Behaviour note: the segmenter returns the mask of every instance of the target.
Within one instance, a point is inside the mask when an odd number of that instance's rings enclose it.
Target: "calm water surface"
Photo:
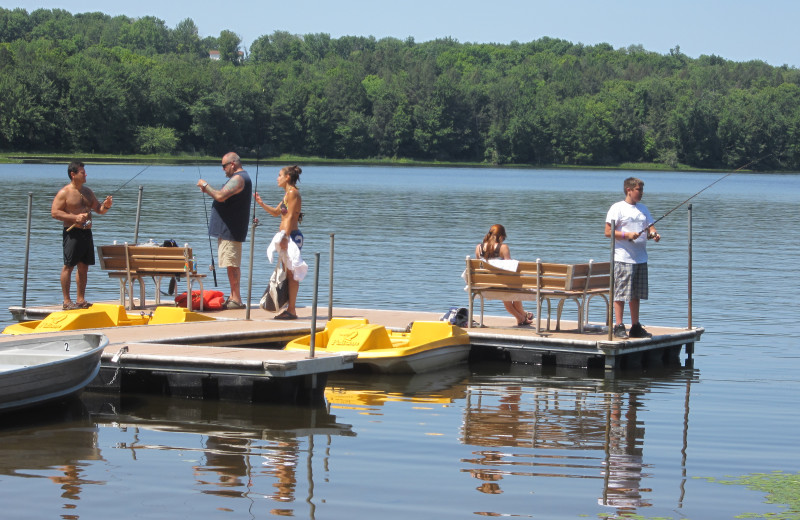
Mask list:
[[[627,512],[662,518],[727,519],[746,512],[775,512],[760,493],[704,480],[760,472],[800,470],[798,405],[800,385],[796,312],[798,239],[794,220],[800,211],[800,176],[735,174],[693,200],[693,324],[706,328],[691,367],[627,375],[611,381],[573,370],[479,363],[433,374],[409,377],[338,375],[329,380],[326,408],[314,409],[91,394],[43,417],[0,417],[0,501],[8,518],[104,519],[121,515],[131,518],[256,518],[286,516],[312,519],[507,516],[533,518],[611,517]],[[504,223],[514,258],[570,262],[609,258],[602,222],[609,206],[622,198],[621,185],[628,172],[347,167],[308,167],[301,176],[306,260],[321,252],[319,302],[327,303],[330,234],[335,234],[335,306],[442,311],[466,303],[460,276],[465,260],[491,224]],[[0,266],[0,303],[4,308],[21,303],[28,193],[34,192],[27,300],[32,305],[59,302],[60,226],[48,216],[53,195],[67,181],[66,166],[0,166],[10,208]],[[113,211],[95,219],[95,242],[133,241],[139,185],[144,186],[139,241],[171,239],[194,246],[200,265],[211,263],[203,202],[193,185],[200,175],[218,186],[224,177],[220,167],[150,167],[116,193]],[[687,211],[681,207],[657,225],[663,241],[649,246],[651,299],[642,306],[643,324],[687,325]],[[646,184],[644,201],[657,218],[721,175],[641,172]],[[141,171],[141,167],[88,165],[88,183],[99,196],[110,193]],[[263,252],[278,223],[259,209],[263,225],[256,229],[253,295],[260,296],[270,269]],[[88,297],[93,301],[118,298],[118,288],[96,267],[90,271]],[[277,167],[260,167],[257,187],[269,204],[278,202]],[[311,276],[301,287],[300,305],[311,304]],[[488,312],[502,314],[502,307],[494,301]]]

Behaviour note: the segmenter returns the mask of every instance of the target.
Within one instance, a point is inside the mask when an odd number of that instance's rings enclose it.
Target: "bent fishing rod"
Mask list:
[[[152,165],[147,165],[127,181],[120,186],[114,191],[105,198],[112,197],[124,187],[133,180],[150,167]],[[78,224],[76,223],[67,228],[67,231],[71,231],[73,228],[78,227]],[[88,208],[88,213],[91,215],[92,207]],[[85,223],[80,227],[85,227],[86,223]],[[87,221],[87,222],[91,221],[91,217]],[[82,199],[83,197],[82,193],[81,195]]]
[[[772,155],[772,153],[766,155],[745,164],[735,170],[724,175],[700,190],[670,210],[650,224],[643,228],[639,235],[647,231],[657,223],[665,218],[673,212],[681,207],[700,194],[726,178]],[[653,238],[653,233],[648,232],[647,238]]]
[[[211,264],[210,268],[213,274],[214,283],[214,287],[218,286],[217,280],[216,269],[214,258],[214,254],[210,235],[208,235],[209,246],[210,252]],[[200,193],[203,201],[206,223],[207,229],[209,225],[209,219],[208,215],[206,198],[202,191]],[[198,177],[202,179],[200,168],[198,164]]]

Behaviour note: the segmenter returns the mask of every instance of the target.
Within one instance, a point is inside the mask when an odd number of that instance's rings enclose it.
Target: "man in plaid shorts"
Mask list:
[[[615,203],[608,212],[606,219],[605,236],[610,237],[612,232],[611,223],[616,223],[613,231],[615,235],[614,272],[615,281],[614,288],[614,304],[615,323],[613,331],[615,338],[644,338],[653,336],[643,328],[639,321],[640,300],[648,298],[648,279],[646,241],[653,238],[657,243],[661,238],[652,225],[654,222],[647,208],[640,202],[643,196],[644,182],[638,178],[630,177],[624,181],[625,200]],[[623,320],[624,304],[626,300],[629,305],[631,324],[630,333],[627,332]]]

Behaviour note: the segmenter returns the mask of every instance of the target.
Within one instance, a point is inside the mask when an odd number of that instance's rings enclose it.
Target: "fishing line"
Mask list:
[[[115,191],[110,194],[110,197],[114,195],[118,192],[125,186],[137,177],[151,166],[152,165],[147,165],[141,170],[127,181],[116,189]]]
[[[211,263],[211,270],[213,274],[214,282],[214,287],[217,287],[217,279],[215,263],[214,258],[214,254],[210,235],[208,235],[209,247],[210,251]],[[200,194],[203,201],[206,223],[207,229],[209,225],[209,220],[207,208],[207,204],[205,195],[201,190]],[[199,165],[197,166],[198,172],[198,178],[202,178],[200,169]]]
[[[125,186],[137,177],[152,165],[147,165],[127,181],[106,197],[110,196],[112,197],[118,192]],[[78,224],[73,224],[66,230],[70,232],[73,228],[78,227]],[[93,209],[89,208],[90,215]],[[83,195],[80,196],[83,198]]]
[[[719,182],[743,169],[764,159],[774,154],[771,153],[747,163],[733,171],[728,173],[711,183],[688,198],[670,210],[650,224],[644,227],[640,233],[640,234],[644,232],[691,200]],[[648,232],[648,238],[650,238],[650,234]]]

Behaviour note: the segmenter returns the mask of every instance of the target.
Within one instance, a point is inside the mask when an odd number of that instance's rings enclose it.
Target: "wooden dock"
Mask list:
[[[102,358],[101,373],[89,389],[117,392],[143,392],[195,398],[312,403],[322,401],[327,374],[352,368],[353,355],[317,354],[313,359],[302,353],[287,352],[280,349],[288,340],[310,333],[311,308],[298,308],[298,321],[281,321],[272,319],[274,315],[260,309],[253,309],[249,320],[245,320],[245,310],[226,310],[206,313],[217,320],[176,324],[121,327],[94,330],[109,336],[109,344]],[[589,324],[582,334],[577,331],[577,323],[562,320],[560,331],[536,332],[534,327],[516,327],[511,316],[485,316],[485,328],[469,328],[473,359],[484,357],[498,358],[514,363],[601,370],[612,379],[617,372],[680,365],[682,348],[690,364],[694,348],[705,329],[697,327],[692,329],[645,325],[654,337],[641,339],[609,340],[606,329],[597,324]],[[346,308],[333,308],[333,317],[365,317],[372,323],[381,324],[395,330],[402,330],[416,320],[438,320],[442,313]],[[53,312],[53,308],[31,309],[14,308],[11,313],[24,314],[31,318]],[[328,316],[328,308],[320,308],[317,318],[317,329],[323,329]]]

